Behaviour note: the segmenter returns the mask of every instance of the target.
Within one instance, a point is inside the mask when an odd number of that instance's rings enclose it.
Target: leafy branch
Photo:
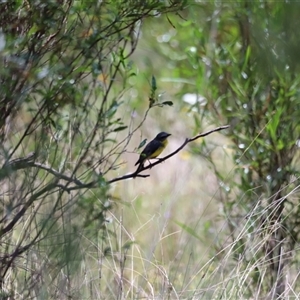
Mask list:
[[[196,140],[200,138],[222,130],[231,127],[228,125],[224,125],[211,130],[204,133],[199,134],[191,138],[186,138],[183,144],[178,148],[174,151],[168,155],[164,157],[159,159],[154,163],[138,168],[135,172],[119,177],[112,179],[108,181],[109,184],[115,182],[131,178],[140,177],[145,178],[151,176],[149,175],[141,175],[140,173],[145,170],[150,169],[170,158],[182,150],[187,144]]]
[[[86,188],[97,188],[99,180],[94,180],[88,183],[85,183],[73,176],[70,176],[58,171],[51,167],[41,163],[32,161],[36,154],[32,153],[23,158],[20,158],[13,160],[5,165],[2,169],[3,170],[8,167],[12,170],[17,170],[32,167],[38,168],[43,170],[55,176],[57,180],[63,180],[68,182],[68,184],[72,183],[76,186],[68,187],[64,186],[58,183],[55,187],[59,187],[68,192],[79,189]],[[144,166],[138,170],[138,169],[134,172],[123,176],[117,177],[107,181],[106,183],[109,184],[119,181],[137,177],[145,178],[151,175],[144,175],[140,173],[146,170],[150,169],[163,162],[167,160],[179,152],[188,144],[200,138],[222,130],[226,129],[230,127],[229,125],[224,125],[203,133],[197,135],[191,138],[186,138],[182,145],[174,151],[168,155],[164,157],[159,159],[154,163]],[[4,172],[2,171],[1,174],[6,174],[7,171]],[[103,176],[100,173],[99,176]]]

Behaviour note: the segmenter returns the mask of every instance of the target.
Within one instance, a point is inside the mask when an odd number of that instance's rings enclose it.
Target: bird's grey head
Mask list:
[[[165,132],[161,132],[154,138],[160,140],[164,140],[172,134],[170,134]]]

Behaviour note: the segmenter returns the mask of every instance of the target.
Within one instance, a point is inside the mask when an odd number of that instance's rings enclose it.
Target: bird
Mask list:
[[[152,159],[158,157],[156,156],[160,155],[167,145],[168,143],[167,139],[171,134],[165,132],[161,132],[157,134],[157,135],[153,140],[148,143],[140,155],[139,159],[138,160],[135,164],[136,165],[140,164],[139,165],[136,171],[136,173],[140,171],[143,167],[146,160]]]

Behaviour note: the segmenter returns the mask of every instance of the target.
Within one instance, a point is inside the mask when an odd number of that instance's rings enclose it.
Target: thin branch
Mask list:
[[[145,170],[150,169],[166,160],[170,158],[179,152],[189,143],[198,139],[202,137],[204,137],[212,133],[226,129],[230,127],[229,125],[224,125],[211,130],[204,133],[199,134],[191,138],[187,138],[181,146],[173,152],[165,157],[160,159],[156,162],[145,167],[144,166],[137,168],[136,172],[119,177],[107,181],[108,184],[119,181],[131,178],[139,177],[143,177],[145,178],[151,176],[149,175],[141,175],[140,173]]]
[[[53,175],[58,179],[62,179],[69,182],[73,182],[78,185],[81,186],[85,185],[85,183],[80,181],[76,178],[65,175],[51,167],[38,162],[34,161],[37,156],[35,152],[31,152],[31,153],[24,157],[15,159],[5,163],[1,170],[0,171],[0,181],[7,177],[10,172],[31,167],[36,167],[36,168],[44,170]]]
[[[7,177],[14,171],[26,168],[28,168],[29,164],[36,158],[36,153],[34,152],[32,152],[27,155],[27,156],[11,160],[10,161],[6,161],[0,170],[0,181],[1,181]]]
[[[71,177],[61,173],[58,171],[46,165],[37,162],[33,162],[28,164],[30,165],[28,166],[38,167],[36,168],[42,169],[50,173],[56,177],[58,179],[62,179],[69,182],[73,182],[78,185],[80,186],[85,185],[85,183],[81,181],[74,177]]]
[[[28,208],[32,205],[33,202],[39,198],[39,197],[48,192],[57,186],[57,181],[59,180],[55,180],[51,182],[38,192],[30,197],[27,202],[25,202],[22,208],[13,218],[10,222],[10,223],[0,230],[0,237],[1,237],[6,233],[10,231],[15,225],[23,216],[26,212]]]
[[[61,179],[66,181],[69,183],[74,183],[76,186],[68,187],[64,186],[61,184],[56,184],[56,187],[58,187],[69,193],[73,190],[76,190],[86,188],[94,188],[98,187],[98,180],[95,180],[88,183],[85,183],[76,178],[65,175],[54,169],[46,165],[36,162],[31,161],[35,158],[35,154],[31,154],[24,158],[14,160],[5,165],[4,167],[10,166],[10,168],[16,170],[25,168],[30,167],[34,167],[45,170],[55,176],[57,180]],[[135,172],[129,174],[114,178],[105,183],[110,184],[119,181],[137,177],[146,178],[150,176],[150,175],[139,174],[148,169],[150,169],[170,158],[182,150],[187,144],[196,140],[200,138],[222,130],[231,127],[228,125],[224,125],[211,130],[204,133],[199,134],[191,138],[187,138],[182,145],[173,152],[168,155],[164,157],[159,159],[155,163],[144,166],[139,167]],[[103,176],[100,173],[99,176]]]
[[[191,138],[187,138],[181,146],[173,152],[165,157],[160,159],[156,162],[145,167],[143,166],[139,171],[139,167],[135,172],[118,177],[112,179],[106,182],[107,184],[111,184],[115,182],[137,177],[146,178],[150,176],[149,174],[143,175],[145,174],[140,174],[142,171],[153,168],[155,166],[170,158],[182,150],[187,144],[200,138],[222,130],[226,129],[230,127],[229,125],[224,125],[211,130],[204,133],[199,134]],[[84,188],[94,188],[98,187],[98,180],[93,181],[86,184],[82,184],[80,181],[76,182],[72,181],[78,185],[70,187],[65,187],[61,185],[57,185],[57,187],[59,187],[69,193],[74,190],[76,190]]]

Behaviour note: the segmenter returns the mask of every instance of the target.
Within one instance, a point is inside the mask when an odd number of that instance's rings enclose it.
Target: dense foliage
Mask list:
[[[299,265],[298,242],[300,231],[300,213],[298,192],[300,96],[298,14],[300,4],[295,2],[269,1],[84,1],[62,0],[28,1],[16,0],[0,2],[0,57],[2,65],[0,72],[0,122],[1,186],[0,269],[1,299],[127,299],[153,298],[184,299],[283,299],[300,292],[297,281]],[[184,205],[175,209],[185,214],[189,205],[199,219],[193,225],[188,214],[185,223],[175,218],[175,225],[149,228],[139,241],[135,237],[150,221],[142,219],[149,212],[141,206],[140,195],[132,207],[125,200],[127,191],[140,179],[147,183],[149,178],[138,178],[124,186],[121,195],[112,192],[111,183],[120,183],[125,177],[120,176],[128,146],[147,119],[147,131],[153,124],[164,123],[175,133],[188,124],[196,134],[208,126],[230,125],[226,142],[213,143],[208,140],[190,145],[190,154],[208,165],[207,178],[212,174],[218,184],[206,187],[214,189],[214,199],[218,199],[220,224],[211,220],[201,223],[203,217],[191,203],[202,202],[204,197],[192,202],[192,194],[184,195]],[[167,176],[151,187],[151,204],[155,202],[159,185],[169,184],[171,191],[160,197],[164,200],[177,197],[183,186],[194,182],[197,190],[202,180],[190,170],[187,181],[173,181]],[[130,210],[137,214],[138,228],[129,228]],[[206,240],[202,232],[211,235],[209,253],[203,251]],[[127,214],[114,215],[115,203],[123,207]],[[148,238],[156,235],[160,242],[149,245]],[[164,110],[174,102],[175,111]],[[181,239],[175,239],[179,227]],[[141,138],[140,148],[146,143]]]
[[[3,1],[0,5],[0,58],[2,67],[0,71],[1,91],[0,95],[1,183],[1,223],[0,236],[1,240],[0,271],[2,298],[44,298],[61,299],[75,296],[78,287],[72,278],[77,272],[84,255],[84,244],[81,231],[90,228],[92,236],[102,238],[107,212],[111,205],[108,201],[106,175],[117,167],[118,161],[136,128],[128,127],[118,110],[123,106],[122,96],[129,86],[128,79],[135,75],[129,59],[136,48],[142,23],[145,19],[181,10],[184,2],[152,1],[98,1],[49,0],[43,1]],[[81,289],[81,294],[78,298],[87,297],[85,289]],[[95,299],[92,291],[89,297]]]
[[[211,146],[203,143],[201,153],[208,153],[207,159],[213,164],[223,192],[222,199],[224,214],[228,223],[228,232],[232,245],[229,252],[238,263],[239,272],[243,273],[243,278],[251,278],[251,283],[244,287],[238,297],[247,298],[253,295],[276,298],[285,296],[297,286],[292,284],[297,272],[292,266],[299,263],[297,253],[300,230],[298,187],[299,186],[298,169],[300,102],[300,85],[298,54],[300,50],[299,38],[297,31],[299,20],[297,13],[300,7],[299,3],[271,1],[255,2],[244,2],[204,3],[194,4],[179,18],[171,18],[173,27],[166,31],[159,27],[155,27],[156,35],[168,37],[161,43],[159,51],[166,61],[172,58],[167,70],[162,70],[161,75],[167,77],[176,91],[174,95],[188,101],[194,114],[196,128],[200,128],[206,123],[231,124],[229,135],[232,143],[235,165],[235,170],[221,170],[209,153],[213,153]],[[199,156],[199,148],[194,147],[194,153]],[[288,283],[287,272],[293,278]],[[188,104],[181,102],[183,107]]]

